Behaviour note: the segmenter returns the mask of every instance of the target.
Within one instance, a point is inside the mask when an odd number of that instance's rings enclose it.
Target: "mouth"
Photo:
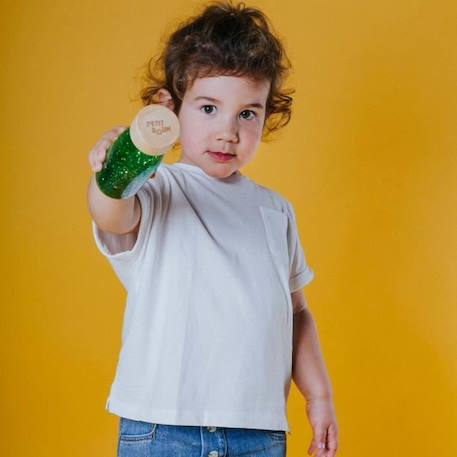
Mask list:
[[[220,162],[227,162],[231,160],[235,157],[236,157],[236,154],[226,153],[219,151],[207,151],[210,156]]]

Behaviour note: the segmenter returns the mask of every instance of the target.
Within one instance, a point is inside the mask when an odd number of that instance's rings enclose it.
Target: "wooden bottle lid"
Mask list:
[[[169,151],[179,138],[179,120],[173,111],[159,104],[150,104],[140,110],[132,122],[130,129],[130,136],[135,146],[142,152],[149,155],[162,155]]]

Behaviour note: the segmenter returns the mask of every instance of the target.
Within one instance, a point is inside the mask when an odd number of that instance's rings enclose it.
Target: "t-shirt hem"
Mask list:
[[[132,405],[111,396],[107,401],[105,409],[109,412],[118,416],[134,420],[138,420],[153,423],[184,426],[207,426],[271,430],[280,430],[290,433],[291,431],[286,417],[278,418],[278,416],[264,411],[258,411],[254,414],[247,411],[221,411],[173,410],[159,409],[155,408],[151,409],[146,408],[144,404]]]

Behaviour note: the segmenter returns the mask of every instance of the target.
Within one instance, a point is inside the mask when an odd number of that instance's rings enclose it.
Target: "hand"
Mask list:
[[[105,133],[92,149],[90,152],[88,159],[92,169],[92,171],[97,172],[102,169],[102,165],[105,159],[107,151],[122,132],[124,131],[129,127],[122,126],[118,126]]]
[[[333,403],[331,398],[316,398],[307,400],[306,411],[313,430],[313,438],[307,454],[317,457],[335,457],[338,445],[338,427],[335,413]]]
[[[124,131],[129,127],[123,126],[118,126],[105,133],[92,149],[89,154],[88,159],[92,169],[92,171],[97,172],[102,169],[102,165],[106,157],[106,153],[107,151],[120,135]],[[150,177],[150,179],[154,178],[156,173],[154,172]]]

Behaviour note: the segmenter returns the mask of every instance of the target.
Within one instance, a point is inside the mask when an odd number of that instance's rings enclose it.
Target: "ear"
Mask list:
[[[173,111],[174,109],[174,103],[172,97],[170,93],[167,89],[163,88],[162,88],[157,91],[155,97],[158,101],[157,103],[162,105]]]

